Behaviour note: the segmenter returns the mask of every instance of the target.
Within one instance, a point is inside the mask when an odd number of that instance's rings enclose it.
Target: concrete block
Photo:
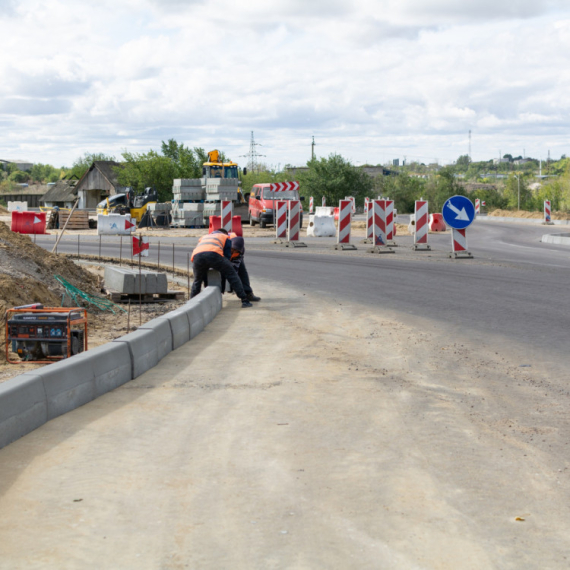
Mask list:
[[[98,397],[124,384],[132,379],[132,363],[130,353],[127,344],[114,343],[111,342],[87,351],[76,356],[83,358],[86,366],[92,366],[94,375],[95,391],[95,397]]]
[[[173,182],[173,186],[184,187],[192,187],[201,186],[204,184],[204,180],[205,179],[202,178],[198,179],[174,179]]]
[[[161,293],[167,293],[168,289],[168,284],[167,275],[164,273],[157,273],[155,274],[156,278],[156,292],[160,294]]]
[[[221,293],[222,283],[222,279],[221,275],[218,270],[211,269],[208,271],[207,278],[207,286],[218,287],[220,290]]]
[[[198,202],[187,202],[182,204],[182,208],[181,209],[190,211],[199,212],[203,212],[204,210],[204,203]]]
[[[200,294],[186,303],[183,310],[186,312],[190,325],[190,339],[192,339],[202,332],[205,326],[204,315],[204,311],[199,301]]]
[[[140,326],[137,330],[152,330],[155,334],[159,362],[173,350],[173,337],[170,322],[166,319],[156,318]]]
[[[95,377],[92,362],[92,356],[88,359],[84,358],[90,353],[86,352],[57,362],[31,372],[30,376],[38,376],[42,379],[46,396],[48,420],[52,419],[77,408],[91,401],[96,397],[95,388]]]
[[[136,272],[123,268],[111,266],[106,266],[104,274],[105,286],[109,289],[127,294],[132,294],[139,293],[139,287],[140,279],[138,271]],[[140,292],[145,293],[144,287],[144,283],[141,283],[142,288]]]
[[[171,201],[166,203],[152,203],[148,204],[148,210],[158,212],[164,212],[171,211],[172,209],[172,205]]]
[[[206,200],[215,201],[227,200],[236,201],[238,198],[237,190],[233,190],[231,191],[222,191],[214,193],[208,192],[205,197]]]
[[[132,374],[133,380],[158,364],[159,360],[157,344],[157,336],[154,330],[150,330],[140,329],[132,333],[130,333],[112,341],[114,343],[125,343],[129,347],[132,363]]]
[[[48,420],[46,396],[42,380],[39,376],[31,374],[17,376],[0,384],[0,448],[5,446],[41,426]]]
[[[214,295],[212,292],[212,296],[215,302],[214,301],[215,314],[219,313],[221,310],[223,306],[223,301],[222,296],[221,289],[216,286],[217,292],[216,290]],[[210,287],[210,284],[206,289],[207,292]]]
[[[209,324],[214,318],[217,314],[218,310],[217,294],[221,295],[221,291],[218,287],[214,286],[208,286],[198,297],[204,313],[205,324]]]
[[[155,320],[162,319],[168,321],[170,325],[172,337],[172,349],[175,350],[190,340],[190,322],[187,311],[183,308],[168,312]]]
[[[157,293],[157,274],[151,271],[141,270],[144,279],[143,284],[143,288],[145,293],[149,294],[153,294]]]

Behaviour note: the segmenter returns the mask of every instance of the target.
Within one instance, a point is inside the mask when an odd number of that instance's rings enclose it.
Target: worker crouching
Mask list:
[[[194,279],[191,291],[191,297],[194,297],[200,293],[202,283],[207,281],[207,275],[210,268],[219,271],[222,277],[226,279],[230,284],[233,290],[241,300],[243,309],[252,306],[248,299],[241,281],[236,270],[230,261],[231,257],[231,241],[226,230],[221,229],[210,234],[204,236],[200,238],[197,246],[193,251],[191,259],[193,265]]]
[[[232,233],[230,234],[231,240],[231,262],[236,270],[241,281],[243,288],[248,300],[253,302],[257,302],[261,300],[260,297],[254,295],[250,282],[244,259],[245,251],[245,245],[244,238]]]

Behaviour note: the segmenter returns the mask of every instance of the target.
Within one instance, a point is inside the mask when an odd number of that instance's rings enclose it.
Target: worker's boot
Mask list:
[[[253,306],[247,299],[243,299],[242,302],[242,308],[248,308]]]
[[[260,297],[256,296],[255,296],[253,292],[249,293],[248,292],[247,297],[248,301],[253,302],[258,302],[262,299]]]

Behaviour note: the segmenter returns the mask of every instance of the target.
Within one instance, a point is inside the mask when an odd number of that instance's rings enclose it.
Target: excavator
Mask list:
[[[226,162],[222,162],[219,150],[214,150],[209,152],[208,153],[208,161],[203,164],[203,174],[204,178],[217,178],[238,179],[238,164],[232,161]],[[244,169],[244,174],[246,174],[248,170]]]

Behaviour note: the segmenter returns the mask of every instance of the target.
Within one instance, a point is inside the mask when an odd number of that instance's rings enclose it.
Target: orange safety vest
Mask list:
[[[195,255],[200,253],[209,252],[213,252],[223,256],[224,252],[224,247],[229,237],[223,233],[207,234],[200,238],[197,247],[193,251],[191,261],[193,261]]]

